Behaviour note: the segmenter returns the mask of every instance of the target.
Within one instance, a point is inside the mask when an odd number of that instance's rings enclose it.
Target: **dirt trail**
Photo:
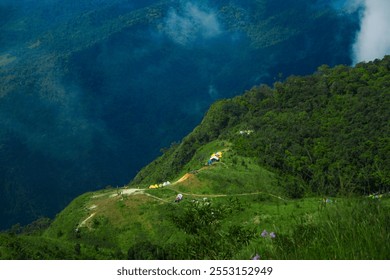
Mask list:
[[[92,196],[92,198],[99,198],[104,196],[108,196],[109,198],[113,198],[118,196],[129,195],[142,194],[165,203],[171,203],[174,201],[167,200],[153,195],[144,191],[147,189],[130,188],[132,189],[122,188],[111,192]],[[180,192],[177,190],[170,187],[163,187],[165,188],[184,195],[190,197],[216,198],[221,197],[228,197],[247,196],[258,195],[262,194],[271,196],[281,200],[286,201],[287,200],[283,198],[269,193],[263,192],[244,193],[238,194],[199,194]],[[176,181],[171,184],[171,186],[176,184],[181,183],[194,177],[196,173],[208,167],[203,167],[191,173],[187,173],[180,178]],[[85,226],[88,220],[90,220],[97,213],[96,209],[99,207],[95,204],[88,209],[96,211],[93,213],[84,220],[77,226],[77,231],[81,227]]]
[[[133,195],[137,193],[141,193],[142,194],[144,193],[144,189],[137,189],[131,188],[133,189],[123,189],[117,190],[107,193],[95,195],[92,196],[92,198],[100,198],[106,196],[110,198],[112,198],[123,195]],[[99,206],[95,204],[94,204],[87,208],[88,210],[92,210],[96,211],[94,212],[81,222],[79,224],[76,229],[77,230],[82,227],[86,226],[86,223],[93,217],[97,214]],[[156,198],[158,197],[153,197]]]
[[[287,200],[279,196],[264,192],[245,193],[237,194],[216,194],[212,195],[198,194],[187,193],[181,192],[183,195],[199,197],[223,197],[242,196],[246,196],[263,194],[271,196],[277,198],[281,200],[285,201]],[[195,176],[194,173],[186,173],[185,175],[172,184],[173,185],[183,182]],[[208,167],[203,167],[195,171],[195,173],[196,173]],[[166,188],[176,192],[178,192],[177,190],[167,187]]]
[[[279,196],[274,195],[269,193],[263,192],[244,193],[236,194],[196,194],[190,193],[180,192],[181,194],[189,196],[198,197],[210,197],[208,198],[217,197],[227,197],[244,196],[257,195],[262,194],[271,196],[277,198],[281,200],[285,201],[287,200]],[[170,188],[166,188],[173,191],[178,192],[177,190]]]
[[[95,211],[94,213],[93,213],[79,224],[76,229],[78,230],[79,228],[85,226],[86,222],[92,218],[96,213]]]
[[[188,173],[187,173],[179,179],[175,182],[174,181],[173,185],[179,183],[183,182],[190,178],[191,177],[195,175]]]
[[[132,188],[130,189],[122,188],[114,191],[108,192],[110,193],[106,193],[95,195],[93,195],[92,198],[98,198],[106,196],[111,197],[109,198],[115,197],[121,195],[132,195],[138,192],[143,193],[144,189],[138,189]]]
[[[144,195],[148,196],[154,199],[161,201],[165,203],[170,203],[171,201],[166,200],[150,194],[148,193],[144,193]]]

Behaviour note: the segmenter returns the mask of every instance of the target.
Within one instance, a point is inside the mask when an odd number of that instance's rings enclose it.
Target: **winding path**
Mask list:
[[[102,194],[92,196],[92,198],[97,198],[102,197],[107,195],[110,199],[118,196],[129,195],[142,194],[165,203],[171,203],[174,201],[167,200],[153,195],[144,191],[148,189],[139,189],[134,188],[128,189],[124,188],[119,190],[118,189],[113,192]],[[164,188],[187,196],[209,198],[227,197],[248,196],[258,195],[262,194],[271,196],[280,200],[287,201],[287,200],[279,196],[265,192],[239,193],[241,194],[199,194],[180,192],[178,190],[168,187],[164,187]],[[187,180],[194,175],[190,173],[187,173],[175,182],[170,185],[174,185],[183,182]],[[81,227],[85,226],[87,221],[91,219],[98,212],[94,212],[79,224],[76,229],[77,231]],[[88,209],[90,210],[98,208],[95,204]],[[199,170],[204,169],[203,167]]]

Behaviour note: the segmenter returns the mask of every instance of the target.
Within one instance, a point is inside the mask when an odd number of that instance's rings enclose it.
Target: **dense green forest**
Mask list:
[[[386,56],[383,60],[358,64],[354,68],[342,65],[332,68],[321,66],[315,74],[302,77],[292,76],[283,82],[276,82],[273,89],[264,85],[253,88],[242,95],[231,99],[221,100],[212,105],[201,124],[179,144],[175,144],[162,156],[145,168],[137,175],[132,184],[149,183],[172,177],[183,168],[199,147],[212,140],[221,139],[232,141],[237,152],[257,159],[259,164],[271,168],[282,175],[283,185],[291,191],[291,195],[296,197],[301,196],[306,192],[313,192],[321,194],[343,194],[353,192],[364,194],[389,191],[390,181],[390,125],[389,121],[390,95],[390,57]],[[238,131],[253,130],[252,134],[242,137]]]
[[[312,76],[292,76],[283,81],[276,81],[273,88],[263,85],[255,87],[239,96],[218,101],[212,105],[201,123],[182,141],[162,150],[163,154],[141,170],[130,184],[118,189],[109,188],[79,196],[53,220],[41,219],[25,227],[15,226],[0,235],[0,259],[249,259],[259,255],[261,259],[389,259],[390,245],[390,169],[390,129],[389,125],[390,91],[390,55],[382,59],[350,67],[341,65],[333,68],[323,65]],[[205,167],[208,156],[218,150],[223,151],[222,161]],[[170,187],[149,190],[148,185],[168,181],[174,182]],[[172,202],[178,193],[183,193],[185,198],[180,204]]]

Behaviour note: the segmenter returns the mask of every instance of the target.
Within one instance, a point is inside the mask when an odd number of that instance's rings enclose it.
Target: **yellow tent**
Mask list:
[[[210,159],[214,159],[212,158],[217,159],[223,158],[222,157],[222,152],[216,152],[218,153],[213,153],[210,158]]]

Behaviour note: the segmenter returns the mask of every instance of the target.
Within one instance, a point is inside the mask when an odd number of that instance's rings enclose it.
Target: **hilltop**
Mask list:
[[[199,148],[213,140],[225,140],[231,142],[236,153],[256,159],[257,163],[285,176],[289,181],[284,183],[291,187],[291,195],[298,196],[306,192],[314,192],[328,195],[353,192],[363,194],[388,191],[390,185],[389,141],[390,128],[389,123],[389,84],[387,80],[389,76],[389,55],[382,60],[359,64],[352,68],[342,65],[337,66],[332,69],[325,65],[318,68],[315,74],[307,76],[291,76],[284,82],[276,82],[273,88],[266,86],[255,87],[240,96],[230,99],[220,100],[213,104],[200,125],[196,128],[178,144],[174,144],[166,152],[138,173],[131,184],[143,184],[166,179],[179,172],[193,168],[195,153]]]
[[[73,200],[52,222],[43,218],[24,228],[16,227],[1,235],[0,257],[4,259],[248,259],[259,255],[261,259],[389,259],[390,239],[389,152],[390,55],[382,59],[349,67],[341,65],[333,68],[322,66],[311,76],[290,76],[285,82],[276,82],[273,88],[264,85],[255,87],[239,96],[218,101],[212,105],[199,125],[179,143],[172,144],[162,155],[142,169],[130,183],[120,188],[109,188],[86,193]],[[210,165],[206,164],[212,153],[222,152],[222,158]],[[178,193],[184,194],[181,203],[174,202]]]

